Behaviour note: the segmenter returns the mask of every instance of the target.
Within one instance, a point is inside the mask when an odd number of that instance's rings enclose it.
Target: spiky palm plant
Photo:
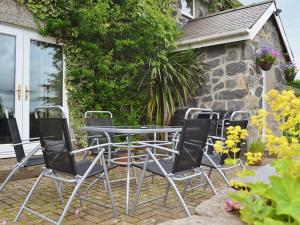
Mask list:
[[[174,114],[177,107],[184,105],[189,98],[193,95],[203,80],[202,77],[203,73],[201,60],[198,53],[192,50],[188,50],[183,52],[170,52],[166,54],[166,57],[162,57],[149,63],[149,70],[147,75],[150,79],[150,92],[149,101],[147,107],[147,116],[150,123],[154,123],[162,125],[167,125]]]

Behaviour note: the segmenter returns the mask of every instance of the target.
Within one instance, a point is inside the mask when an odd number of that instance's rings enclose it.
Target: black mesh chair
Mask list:
[[[212,170],[217,170],[223,178],[227,185],[230,186],[229,182],[226,176],[225,172],[238,167],[244,168],[243,162],[240,158],[242,150],[236,154],[237,160],[238,158],[236,165],[232,165],[226,166],[225,161],[228,156],[227,154],[219,154],[214,151],[205,151],[201,164],[209,168],[208,176],[210,177]],[[247,129],[249,119],[250,115],[248,112],[240,111],[234,111],[226,114],[221,121],[222,126],[220,127],[222,128],[221,132],[221,136],[209,136],[208,143],[208,149],[213,149],[214,143],[218,140],[224,142],[226,141],[226,132],[227,128],[231,126],[236,127],[234,126],[239,126],[243,129]],[[242,149],[246,146],[246,140],[242,140],[238,147]]]
[[[209,119],[188,119],[190,120],[185,120],[179,142],[176,149],[171,149],[156,145],[141,142],[139,143],[148,147],[146,161],[142,164],[135,164],[136,167],[144,169],[143,170],[139,183],[134,204],[133,211],[134,212],[138,204],[138,201],[146,171],[159,176],[167,178],[168,183],[165,195],[140,203],[139,205],[164,197],[166,201],[170,185],[174,189],[188,217],[191,215],[174,181],[183,181],[185,182],[196,177],[203,176],[209,184],[213,192],[216,193],[215,189],[205,173],[200,167],[204,149],[206,145],[206,141],[211,120]],[[163,159],[157,159],[155,155],[149,148],[156,148],[175,154],[175,158],[167,160]],[[190,172],[189,175],[182,173],[184,172]]]
[[[86,111],[84,115],[84,122],[85,126],[112,126],[113,124],[113,116],[111,112],[107,111]],[[87,140],[88,146],[99,145],[99,144],[108,143],[113,143],[115,134],[111,133],[105,133],[107,132],[100,133],[91,131],[87,131]],[[107,146],[107,152],[104,152],[107,154],[108,164],[109,166],[111,163],[112,154],[111,150],[111,146]],[[92,151],[94,154],[98,151],[96,150]]]
[[[82,206],[82,200],[86,200],[95,204],[111,208],[114,216],[116,216],[116,212],[111,188],[108,176],[108,171],[111,167],[107,168],[103,154],[104,152],[104,147],[110,145],[110,143],[88,147],[78,150],[73,150],[66,117],[61,118],[38,118],[39,130],[41,137],[42,146],[44,146],[43,151],[46,167],[38,178],[20,209],[15,219],[17,221],[24,210],[28,211],[33,214],[54,224],[61,224],[75,196],[78,196]],[[36,188],[43,177],[50,178],[60,182],[74,183],[75,187],[58,221],[55,221],[26,206]],[[81,196],[79,190],[84,181],[88,178],[96,176],[98,178],[104,176],[107,187],[107,192],[111,199],[111,205],[108,206]],[[98,155],[91,161],[87,159],[78,161],[75,160],[75,155],[81,153],[95,149],[96,148],[101,149]],[[55,109],[61,109],[61,107],[54,107],[44,107],[48,110]]]
[[[0,192],[2,192],[9,181],[20,168],[28,167],[33,166],[40,165],[44,164],[44,160],[43,156],[39,156],[35,155],[41,149],[40,142],[39,138],[31,138],[27,140],[22,140],[19,131],[16,119],[13,115],[11,115],[6,111],[4,116],[0,117],[0,144],[5,144],[14,148],[15,153],[17,162],[15,166],[14,166],[12,170],[3,182],[0,187]],[[26,155],[24,151],[24,145],[34,145],[35,147]]]

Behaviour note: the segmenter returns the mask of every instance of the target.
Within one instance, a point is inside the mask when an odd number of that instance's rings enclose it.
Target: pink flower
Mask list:
[[[234,202],[234,201],[230,199],[226,199],[226,205],[225,210],[229,212],[233,211],[240,210],[240,204],[238,202]]]
[[[277,58],[278,57],[280,56],[280,51],[278,50],[272,50],[272,55]]]
[[[7,223],[8,222],[4,221],[3,220],[2,225],[6,225]]]

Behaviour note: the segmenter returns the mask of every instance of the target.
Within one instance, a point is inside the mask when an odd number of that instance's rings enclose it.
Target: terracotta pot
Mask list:
[[[296,76],[296,73],[292,74],[285,74],[285,77],[286,81],[290,82],[294,80]]]
[[[268,71],[272,68],[273,64],[265,62],[260,62],[260,66],[263,71]]]

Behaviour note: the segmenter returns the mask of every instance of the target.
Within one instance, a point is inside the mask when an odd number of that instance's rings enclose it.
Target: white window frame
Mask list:
[[[192,2],[193,6],[193,10],[192,15],[189,15],[183,12],[182,13],[182,8],[180,9],[181,11],[181,15],[182,15],[191,19],[194,19],[195,17],[196,9],[195,11],[195,7],[196,3],[195,5],[195,0],[191,0],[194,2]],[[184,0],[186,1],[188,0]]]
[[[22,139],[29,139],[29,102],[25,100],[25,96],[24,92],[25,88],[25,85],[29,85],[30,61],[30,40],[34,40],[58,45],[63,45],[56,43],[56,38],[49,37],[45,37],[39,34],[35,31],[31,30],[21,27],[9,24],[4,23],[0,23],[0,33],[3,34],[14,36],[16,37],[16,58],[15,79],[18,79],[15,83],[15,89],[17,89],[19,84],[21,84],[21,100],[19,101],[15,100],[15,114],[17,121],[20,133]],[[68,119],[69,117],[69,112],[67,102],[67,93],[65,81],[65,73],[66,69],[65,56],[63,53],[63,102],[62,106],[64,109]],[[0,144],[0,159],[3,158],[15,157],[14,149],[10,145],[4,144]],[[28,153],[35,145],[25,145],[24,148],[25,153]]]

